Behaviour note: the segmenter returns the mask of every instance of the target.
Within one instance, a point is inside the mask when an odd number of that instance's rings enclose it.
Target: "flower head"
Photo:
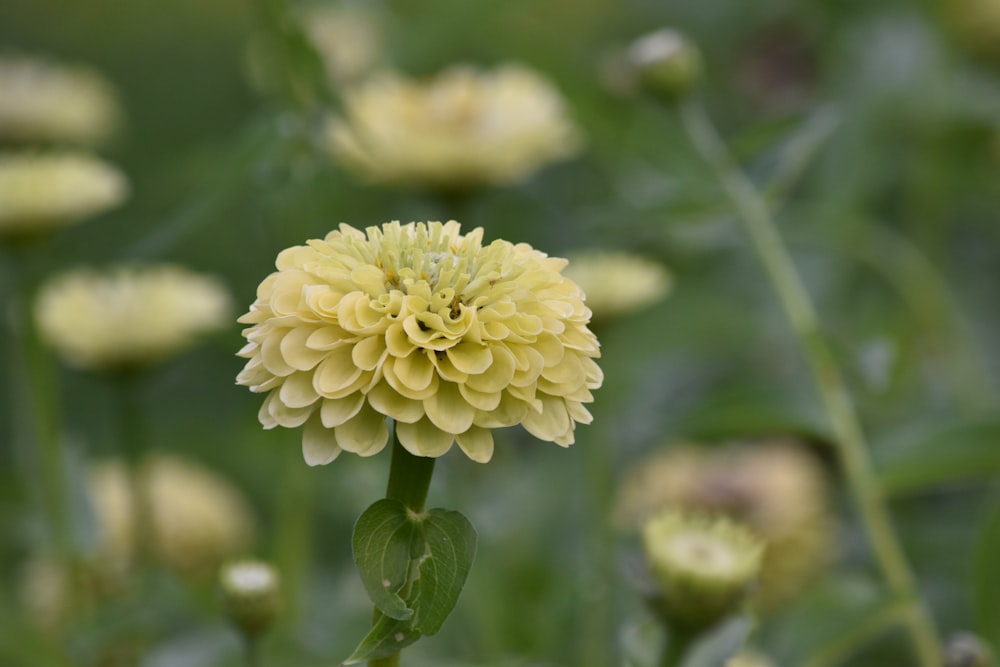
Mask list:
[[[322,60],[331,79],[336,83],[356,81],[371,71],[382,55],[382,38],[373,11],[359,8],[316,3],[301,6],[300,16],[306,33]]]
[[[223,326],[230,316],[231,306],[228,293],[216,279],[191,272],[181,267],[164,264],[147,266],[123,265],[104,272],[87,269],[74,270],[50,279],[40,290],[35,307],[36,318],[41,336],[71,364],[86,368],[116,368],[147,365],[179,351],[194,342],[199,335]]]
[[[252,326],[243,332],[249,343],[238,353],[249,360],[236,382],[267,394],[259,415],[264,428],[305,426],[302,447],[308,464],[329,463],[343,450],[366,456],[379,452],[387,442],[386,416],[395,420],[397,438],[406,449],[417,456],[442,456],[456,442],[473,461],[488,462],[494,449],[491,429],[521,424],[536,437],[566,446],[573,443],[575,423],[589,423],[592,417],[584,405],[604,378],[594,359],[600,355],[597,340],[587,326],[590,316],[579,287],[561,274],[567,260],[549,257],[527,245],[498,240],[483,246],[481,227],[462,236],[458,221],[401,224],[396,221],[361,231],[344,224],[321,240],[284,250],[277,258],[277,269],[259,286],[256,301],[239,321]]]
[[[253,517],[245,498],[226,480],[203,466],[178,457],[162,455],[149,456],[139,471],[142,488],[146,491],[151,524],[147,532],[152,540],[149,550],[160,562],[177,573],[188,576],[204,576],[215,572],[222,561],[246,549],[253,538]],[[120,460],[109,460],[94,466],[90,474],[88,486],[101,538],[98,549],[99,564],[121,571],[130,567],[136,549],[135,539],[133,486],[130,482],[128,467]]]
[[[636,71],[640,84],[652,93],[670,99],[683,97],[700,79],[702,66],[700,53],[696,47],[682,32],[669,28],[664,28],[635,40],[628,50],[629,61]]]
[[[725,445],[713,448],[684,445],[665,448],[640,461],[624,478],[616,512],[618,522],[626,529],[637,529],[650,517],[666,508],[676,508],[721,514],[743,522],[765,541],[762,572],[752,602],[758,610],[767,611],[795,596],[826,564],[832,551],[834,528],[826,479],[818,463],[796,443],[778,440]]]
[[[66,66],[26,57],[0,58],[0,137],[0,141],[11,141],[21,143],[69,143],[85,145],[94,145],[106,139],[118,122],[119,110],[113,89],[105,79],[89,68],[77,66]]]
[[[520,181],[547,163],[573,155],[579,144],[577,132],[568,118],[562,98],[556,90],[537,73],[512,64],[486,73],[467,66],[453,66],[426,83],[418,82],[385,72],[345,93],[346,119],[333,119],[326,136],[335,158],[367,180],[402,186],[450,190]]]
[[[14,238],[32,236],[106,211],[121,204],[128,191],[126,179],[116,168],[92,156],[74,153],[54,154],[10,153],[0,155],[0,237]]]
[[[587,297],[587,304],[593,312],[595,319],[608,318],[642,308],[661,299],[669,292],[672,282],[671,276],[662,265],[646,258],[621,251],[589,251],[568,256],[569,264],[564,273],[582,287]]]
[[[642,534],[644,550],[651,573],[658,586],[657,607],[673,622],[698,628],[708,627],[735,610],[737,605],[746,597],[759,572],[763,545],[747,528],[728,519],[668,510],[653,517],[645,523]]]

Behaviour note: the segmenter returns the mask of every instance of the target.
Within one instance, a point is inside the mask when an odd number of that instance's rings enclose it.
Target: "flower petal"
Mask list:
[[[422,401],[405,397],[397,392],[385,382],[380,382],[367,395],[368,401],[375,410],[399,422],[414,423],[425,415]]]
[[[396,425],[397,436],[401,445],[414,455],[421,456],[437,457],[446,453],[454,443],[455,436],[439,429],[426,418],[412,424],[400,423]]]
[[[457,435],[456,440],[463,452],[472,460],[481,463],[486,463],[491,460],[494,448],[494,440],[491,430],[473,427],[464,433]]]
[[[303,431],[302,446],[304,460],[310,466],[324,465],[331,462],[340,454],[341,450],[337,442],[334,431],[324,428],[320,419],[315,416],[307,422]]]
[[[343,450],[365,456],[371,456],[382,450],[388,441],[388,431],[385,416],[366,406],[361,409],[357,415],[334,429],[338,444]]]
[[[494,362],[489,346],[470,343],[460,343],[446,350],[447,356],[457,369],[470,375],[483,373]]]
[[[424,400],[424,408],[428,418],[439,428],[448,433],[455,434],[463,433],[472,426],[476,411],[463,397],[456,384],[445,382],[441,382],[436,393]]]
[[[319,409],[323,424],[327,428],[333,428],[342,424],[356,415],[360,410],[364,402],[365,398],[363,394],[358,393],[341,398],[324,398]]]

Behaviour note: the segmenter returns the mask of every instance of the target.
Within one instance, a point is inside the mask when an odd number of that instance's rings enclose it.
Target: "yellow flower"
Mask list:
[[[267,562],[256,560],[238,560],[227,564],[221,568],[219,579],[223,604],[228,616],[246,637],[252,639],[259,635],[272,624],[279,611],[280,605],[280,580],[277,570]]]
[[[202,334],[225,325],[231,315],[231,305],[228,293],[216,279],[191,272],[181,267],[164,264],[147,266],[123,265],[104,272],[87,269],[74,270],[50,279],[41,289],[36,301],[35,312],[41,336],[71,364],[86,368],[114,368],[148,364],[157,361],[190,345]]]
[[[117,169],[97,158],[84,154],[69,153],[55,154],[9,153],[0,155],[0,237],[23,237],[45,232],[109,210],[122,203],[128,191],[126,179]]]
[[[146,492],[151,524],[146,533],[153,541],[147,548],[157,560],[177,573],[188,576],[212,575],[223,561],[244,551],[251,543],[254,530],[252,513],[244,497],[228,481],[202,466],[175,456],[156,455],[148,458],[140,468],[140,487]],[[121,572],[129,567],[136,551],[134,518],[135,500],[127,466],[119,460],[109,460],[94,466],[90,474],[88,486],[100,535],[96,561],[98,566]]]
[[[642,534],[644,551],[652,575],[658,586],[657,608],[672,622],[704,629],[734,612],[750,591],[760,570],[763,543],[745,527],[725,518],[694,514],[676,510],[667,510],[654,516],[644,524]]]
[[[11,57],[0,60],[0,141],[12,141],[20,143],[70,143],[94,146],[108,137],[118,122],[119,112],[115,94],[109,83],[93,70],[78,66],[66,66],[26,57]]]
[[[372,11],[359,8],[313,3],[300,8],[300,17],[305,31],[324,64],[331,79],[337,83],[355,81],[369,73],[379,60],[382,53],[382,39]]]
[[[587,304],[593,312],[595,319],[603,319],[640,309],[665,297],[672,285],[671,275],[660,263],[622,251],[603,251],[593,250],[568,255],[569,264],[563,273],[580,285],[587,297]]]
[[[770,610],[792,598],[826,565],[833,551],[834,525],[828,497],[828,485],[820,465],[796,443],[778,440],[722,446],[715,448],[675,445],[656,452],[636,464],[623,480],[616,512],[617,522],[625,529],[635,529],[664,508],[680,508],[724,514],[748,525],[766,544],[759,586],[753,596],[753,604],[761,611]]]
[[[463,236],[458,221],[405,224],[394,222],[360,231],[344,224],[321,240],[284,250],[277,258],[277,270],[262,282],[251,310],[238,321],[252,326],[243,332],[249,342],[238,354],[249,360],[236,382],[268,394],[258,415],[265,428],[303,426],[303,454],[310,465],[328,463],[344,450],[366,456],[379,452],[387,442],[386,416],[395,420],[399,442],[414,455],[439,457],[456,442],[473,461],[486,462],[494,451],[491,429],[522,424],[533,436],[567,446],[573,443],[575,423],[589,423],[592,417],[585,407],[604,376],[594,360],[599,354],[598,342],[587,326],[590,316],[580,287],[560,274],[567,260],[549,257],[527,245],[498,240],[484,246],[480,227]]]
[[[453,66],[426,83],[409,80],[386,72],[345,93],[346,120],[334,118],[329,125],[327,139],[335,157],[366,180],[403,186],[439,189],[459,189],[492,184],[506,184],[522,180],[547,163],[570,156],[579,146],[578,133],[568,118],[563,100],[557,91],[537,73],[519,66],[510,65],[485,73],[468,66]]]

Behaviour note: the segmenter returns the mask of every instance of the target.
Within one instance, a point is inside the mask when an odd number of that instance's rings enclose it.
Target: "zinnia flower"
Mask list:
[[[622,251],[602,251],[593,250],[568,255],[569,264],[564,274],[578,284],[586,294],[588,307],[593,311],[595,319],[604,319],[636,310],[656,302],[668,294],[672,284],[671,276],[663,265],[643,257]]]
[[[327,138],[335,158],[367,180],[403,186],[450,190],[493,184],[507,184],[522,180],[547,163],[572,155],[579,145],[577,132],[568,118],[562,98],[556,90],[538,74],[519,66],[509,65],[490,72],[481,72],[469,66],[453,66],[425,84],[385,72],[345,93],[346,120],[336,119],[330,123]]]
[[[231,306],[228,292],[215,278],[193,273],[181,267],[164,264],[147,266],[123,265],[104,272],[87,269],[74,270],[50,279],[40,290],[35,307],[36,318],[41,336],[71,364],[85,368],[120,368],[153,363],[190,345],[201,335],[224,325],[230,316]]]
[[[253,515],[244,497],[231,483],[205,467],[175,456],[159,454],[146,458],[139,470],[140,486],[146,493],[151,525],[144,532],[153,541],[147,548],[157,560],[175,572],[188,576],[204,576],[214,573],[223,561],[240,553],[251,545],[254,529]],[[93,466],[88,486],[100,535],[96,563],[122,571],[130,565],[136,551],[135,500],[128,467],[120,460],[109,460]]]
[[[589,423],[592,417],[585,407],[604,376],[594,360],[599,354],[598,342],[587,326],[590,316],[579,287],[561,274],[567,260],[550,257],[526,245],[497,240],[484,246],[480,227],[463,236],[458,221],[405,224],[394,222],[360,231],[344,224],[321,240],[284,250],[277,258],[277,270],[262,282],[251,310],[238,321],[252,326],[243,332],[249,342],[238,354],[249,360],[236,382],[268,394],[258,415],[265,428],[303,426],[304,457],[311,465],[327,463],[344,450],[366,456],[380,452],[389,438],[384,417],[395,419],[398,441],[414,455],[439,457],[456,442],[470,458],[483,463],[491,458],[494,444],[491,429],[522,424],[533,436],[567,446],[573,443],[575,423]]]
[[[219,578],[223,604],[229,618],[248,639],[254,639],[271,625],[278,613],[280,605],[280,580],[277,570],[267,562],[256,560],[238,560],[224,565],[221,569]]]
[[[95,157],[77,153],[58,154],[0,153],[0,237],[23,237],[45,232],[109,210],[123,202],[128,190],[126,179],[116,168]]]
[[[677,445],[663,449],[638,462],[623,480],[616,513],[619,524],[628,529],[638,529],[650,517],[666,508],[678,508],[726,515],[746,524],[766,542],[759,587],[753,594],[753,605],[762,612],[772,609],[797,595],[827,563],[832,552],[834,525],[828,497],[828,485],[819,463],[794,442],[776,440],[718,446],[714,448]]]
[[[356,81],[371,71],[382,55],[382,38],[372,11],[359,8],[314,3],[302,6],[300,16],[305,32],[322,60],[331,79],[337,83]]]
[[[105,79],[89,68],[77,66],[65,66],[25,57],[0,58],[0,140],[22,143],[68,143],[94,145],[106,139],[118,121],[119,111],[114,91]]]

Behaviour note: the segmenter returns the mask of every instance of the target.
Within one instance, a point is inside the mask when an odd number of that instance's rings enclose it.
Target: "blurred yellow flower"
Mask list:
[[[321,58],[330,77],[336,83],[346,83],[358,80],[374,68],[382,57],[382,37],[373,12],[365,9],[314,2],[302,6],[298,13],[306,34]]]
[[[569,264],[563,273],[579,285],[586,295],[586,303],[593,312],[595,320],[607,318],[636,310],[656,302],[667,295],[672,285],[672,278],[664,266],[652,260],[622,251],[609,251],[592,250],[568,254]]]
[[[152,542],[142,546],[165,566],[181,575],[202,577],[214,575],[223,560],[240,554],[250,546],[254,532],[253,514],[245,499],[232,484],[207,468],[175,456],[159,454],[148,457],[139,468],[139,485],[147,495],[150,525],[143,534]],[[96,465],[91,470],[88,487],[100,536],[95,561],[97,566],[115,571],[127,570],[136,553],[134,516],[136,504],[127,466],[120,460],[109,460]]]
[[[28,57],[7,57],[0,60],[0,141],[23,143],[69,143],[94,146],[106,139],[114,129],[119,119],[119,109],[113,87],[93,69],[80,66],[66,66]]]
[[[155,362],[192,344],[198,336],[226,325],[231,315],[231,302],[227,291],[215,278],[194,273],[178,266],[158,265],[122,265],[103,272],[85,268],[55,276],[42,286],[35,304],[35,315],[42,338],[70,363],[79,367],[104,369],[143,365]]]
[[[792,441],[764,441],[711,448],[679,444],[667,447],[638,462],[622,479],[616,513],[616,520],[622,528],[633,530],[641,527],[647,519],[665,508],[677,507],[723,514],[745,523],[766,542],[759,587],[752,598],[757,609],[766,611],[794,597],[828,563],[833,551],[834,528],[827,481],[818,462]]]
[[[277,258],[277,271],[261,282],[252,309],[238,320],[252,326],[243,332],[249,342],[238,354],[250,360],[236,381],[256,392],[268,392],[258,417],[266,428],[303,426],[303,454],[310,465],[328,463],[344,450],[366,456],[379,452],[387,443],[386,415],[395,420],[399,442],[414,455],[437,457],[448,451],[455,441],[470,458],[483,463],[491,458],[494,444],[491,429],[522,424],[533,436],[567,446],[574,442],[575,423],[589,423],[592,417],[585,407],[604,376],[594,360],[600,354],[597,339],[587,327],[590,317],[581,289],[561,274],[567,260],[550,257],[526,245],[497,240],[484,246],[480,227],[463,236],[458,221],[405,224],[394,222],[360,231],[344,224],[321,240],[284,250]]]
[[[1000,58],[1000,0],[949,0],[940,6],[945,12],[945,17],[962,46],[977,54],[990,58]]]
[[[45,232],[112,209],[123,202],[128,192],[127,180],[116,168],[93,156],[74,153],[42,154],[30,153],[0,153],[0,237],[23,237]]]
[[[345,92],[346,119],[334,118],[328,125],[327,140],[335,158],[367,180],[402,186],[448,190],[518,182],[548,163],[572,155],[580,145],[578,133],[568,117],[564,102],[557,90],[537,73],[520,66],[509,65],[487,72],[464,66],[451,67],[427,82],[412,81],[395,74],[383,73]]]
[[[775,663],[766,656],[755,651],[747,650],[742,650],[726,662],[725,667],[775,667]]]

